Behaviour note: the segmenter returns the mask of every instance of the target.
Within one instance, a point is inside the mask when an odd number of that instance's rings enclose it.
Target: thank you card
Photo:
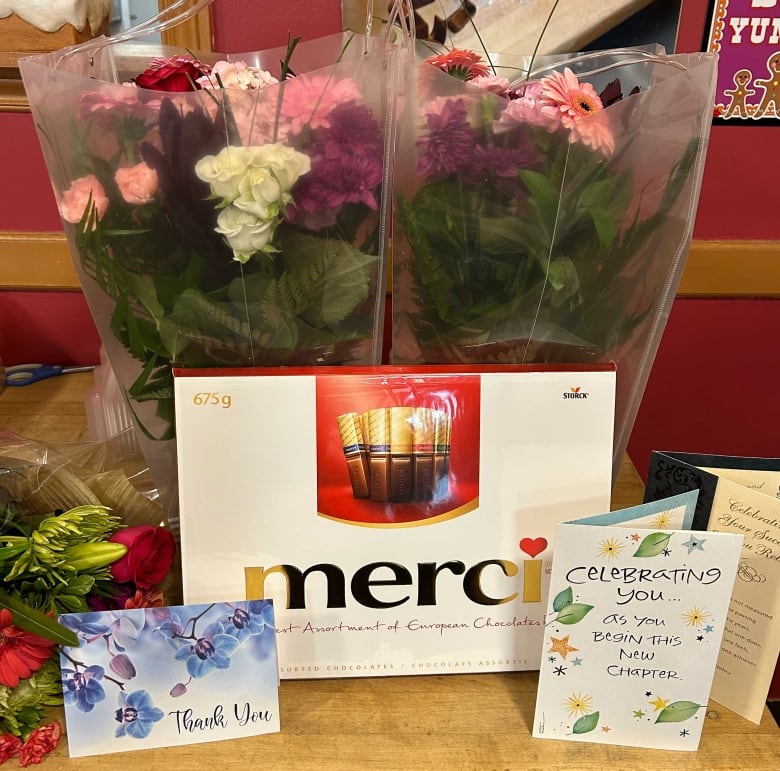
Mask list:
[[[271,602],[262,600],[129,610],[67,614],[60,617],[60,622],[77,634],[81,647],[62,647],[60,657],[69,750],[71,757],[216,741],[279,731],[278,684],[273,606]]]

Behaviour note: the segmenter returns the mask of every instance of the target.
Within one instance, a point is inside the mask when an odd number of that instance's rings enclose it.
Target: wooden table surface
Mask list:
[[[69,760],[64,740],[42,768],[71,769],[111,769],[134,764],[152,771],[179,771],[209,767],[217,769],[261,766],[272,768],[401,769],[570,769],[578,771],[641,769],[684,771],[688,769],[780,769],[780,730],[767,709],[758,726],[711,701],[698,752],[674,752],[530,738],[537,683],[536,672],[508,673],[294,681],[282,681],[280,691],[281,733],[253,738]],[[7,388],[0,396],[0,427],[32,439],[55,441],[88,439],[83,397],[93,382],[89,372],[58,377],[25,387]],[[624,462],[613,495],[613,509],[641,502],[642,483],[628,460]]]

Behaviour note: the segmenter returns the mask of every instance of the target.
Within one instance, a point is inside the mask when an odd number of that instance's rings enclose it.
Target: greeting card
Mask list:
[[[724,533],[703,534],[669,527],[690,518],[696,493],[585,520],[558,525],[533,731],[534,737],[693,751],[698,745],[743,537]]]
[[[278,680],[273,607],[271,601],[261,600],[171,607],[68,614],[60,616],[60,622],[79,635],[80,647],[62,647],[60,657],[69,752],[74,757],[237,738],[279,731]]]
[[[755,723],[760,722],[780,650],[780,594],[777,590],[780,580],[780,459],[747,458],[681,453],[653,452],[645,496],[648,501],[681,490],[699,489],[696,519],[699,528],[711,531],[737,533],[744,536],[744,543],[712,690],[712,699]]]
[[[596,513],[609,507],[615,378],[613,367],[559,367],[538,368],[398,367],[179,371],[175,379],[184,596],[187,602],[204,602],[224,595],[274,598],[282,678],[343,677],[537,669],[555,525],[578,514]]]

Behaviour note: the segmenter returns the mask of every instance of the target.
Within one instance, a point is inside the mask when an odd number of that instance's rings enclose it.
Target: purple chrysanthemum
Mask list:
[[[340,210],[347,203],[362,204],[375,210],[379,207],[375,190],[382,182],[383,141],[377,122],[366,108],[361,106],[348,105],[334,109],[329,118],[329,126],[317,132],[309,152],[313,162],[310,173],[301,178],[293,191],[295,206],[288,213],[288,218],[313,230],[333,225]]]
[[[474,153],[473,166],[483,177],[490,176],[508,179],[517,179],[518,171],[523,169],[536,168],[539,162],[538,153],[530,146],[526,148],[505,148],[490,146],[486,147],[477,146]]]
[[[476,133],[468,122],[465,102],[461,99],[446,99],[438,112],[428,112],[426,119],[427,135],[417,141],[416,145],[419,149],[418,172],[430,178],[444,177],[467,170],[472,160],[477,138]]]
[[[308,228],[314,230],[333,225],[340,210],[347,203],[362,204],[374,210],[378,208],[378,203],[373,190],[382,182],[382,168],[380,160],[354,155],[344,154],[340,158],[324,159],[313,165],[311,173],[302,178],[294,191],[296,209],[291,213],[294,220]]]
[[[328,128],[317,132],[314,143],[315,155],[321,154],[329,158],[341,157],[346,153],[376,159],[380,164],[383,150],[383,140],[377,121],[369,110],[361,105],[347,105],[335,109],[329,117],[330,123]]]

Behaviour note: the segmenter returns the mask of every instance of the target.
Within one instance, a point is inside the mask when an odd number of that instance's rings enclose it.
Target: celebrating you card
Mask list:
[[[59,621],[79,635],[80,647],[61,648],[61,667],[69,752],[72,757],[230,739],[279,731],[278,682],[273,607],[267,600],[70,614],[62,615]]]
[[[538,737],[693,751],[698,745],[743,540],[739,535],[670,529],[668,524],[679,520],[680,509],[690,512],[695,492],[686,504],[684,495],[604,516],[588,520],[558,525],[533,734]]]

